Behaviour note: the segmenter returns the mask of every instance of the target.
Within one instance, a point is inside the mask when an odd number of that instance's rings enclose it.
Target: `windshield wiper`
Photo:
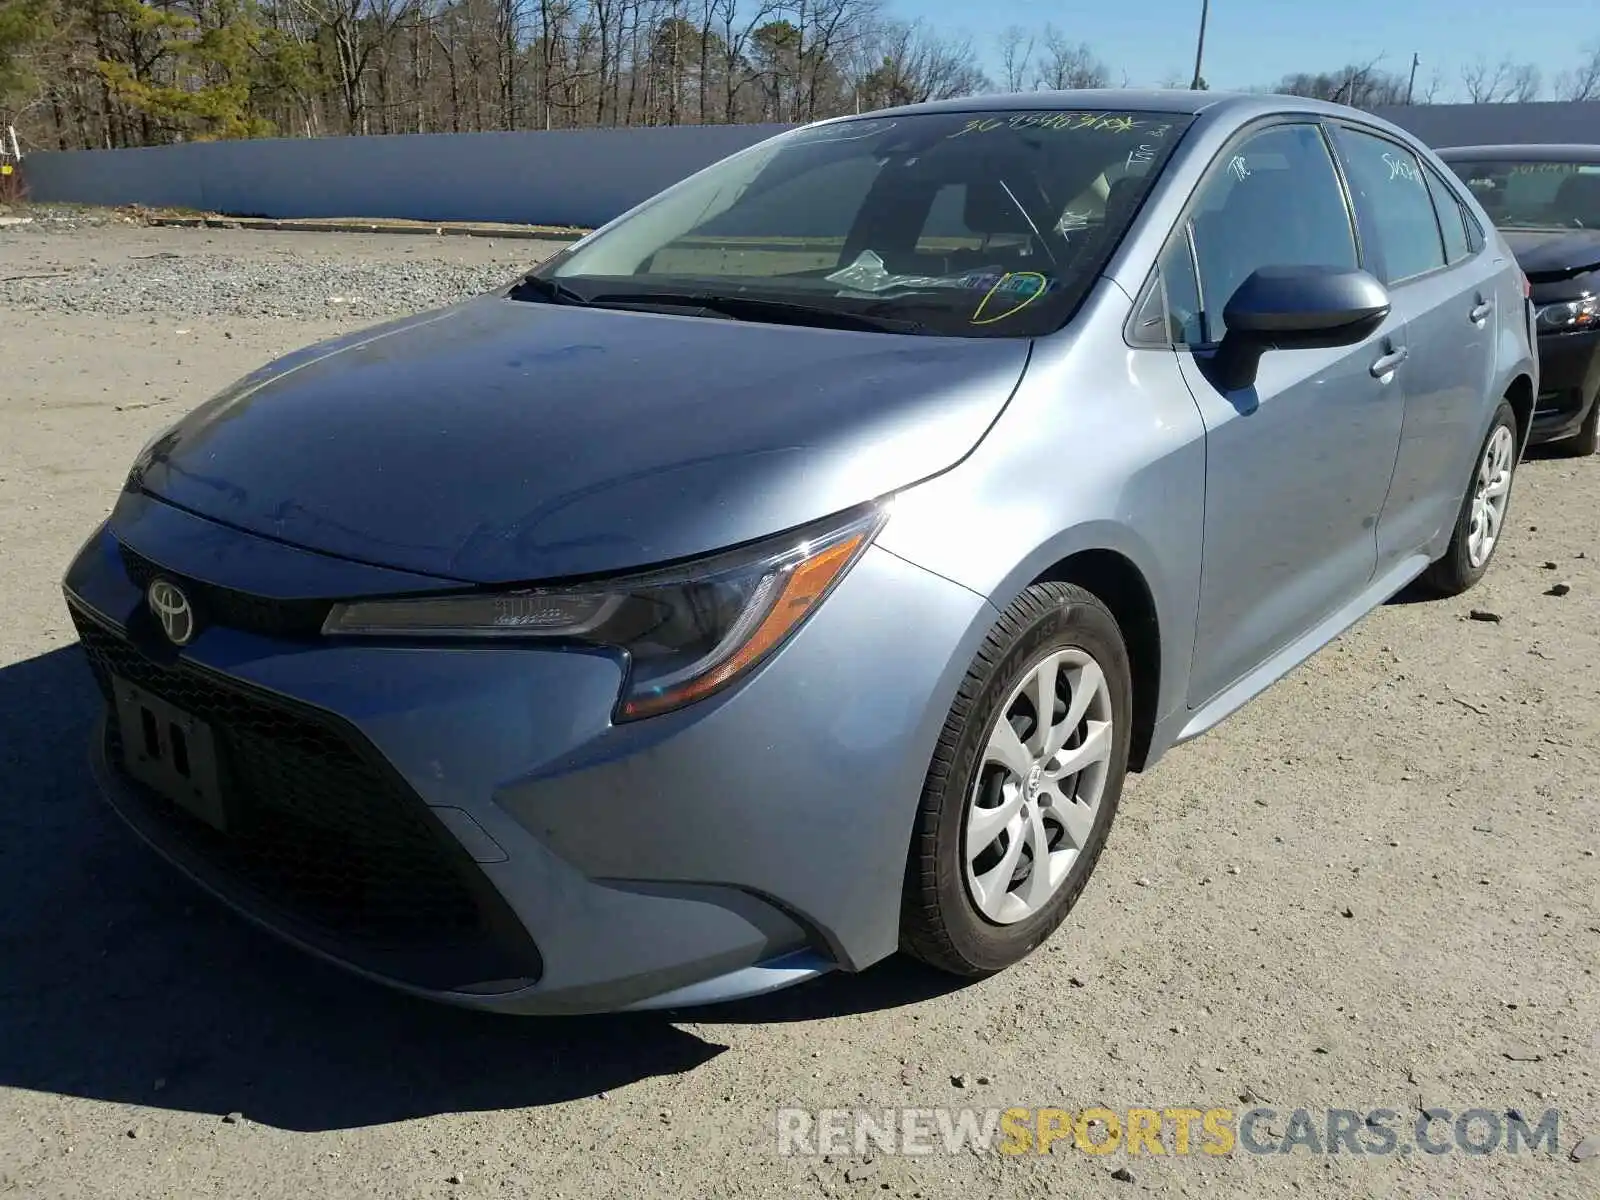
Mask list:
[[[575,290],[555,279],[544,278],[530,274],[525,276],[514,285],[509,294],[513,299],[523,299],[524,295],[518,294],[531,291],[547,302],[580,306],[588,305],[590,301]]]
[[[770,298],[706,293],[641,292],[637,293],[601,293],[586,301],[593,306],[659,306],[691,308],[736,320],[775,323],[789,323],[818,327],[877,332],[920,333],[926,327],[922,322],[876,315],[869,315],[821,306]]]

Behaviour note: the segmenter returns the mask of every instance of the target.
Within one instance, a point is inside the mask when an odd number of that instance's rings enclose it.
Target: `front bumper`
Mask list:
[[[213,724],[251,835],[272,823],[270,853],[218,836],[123,773],[114,722],[104,726],[95,747],[96,772],[111,804],[158,851],[251,919],[324,958],[414,994],[495,1011],[563,1013],[695,1004],[764,992],[837,967],[856,970],[895,951],[904,859],[922,779],[954,691],[994,614],[980,597],[881,550],[872,549],[784,649],[743,685],[684,711],[619,727],[609,724],[622,666],[607,654],[495,646],[336,642],[211,625],[178,654],[155,639],[117,537],[171,574],[221,590],[263,580],[261,560],[271,559],[280,594],[325,583],[334,569],[347,596],[403,588],[375,569],[363,590],[360,568],[236,533],[148,500],[128,497],[84,548],[64,580],[69,604],[103,688],[121,677]]]
[[[1576,436],[1594,405],[1600,402],[1600,329],[1573,333],[1547,333],[1539,335],[1540,389],[1530,435],[1530,443],[1543,443]]]

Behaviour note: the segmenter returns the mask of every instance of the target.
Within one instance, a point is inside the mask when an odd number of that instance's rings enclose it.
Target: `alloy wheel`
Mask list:
[[[1491,555],[1498,539],[1508,503],[1514,465],[1514,444],[1512,431],[1502,424],[1495,431],[1485,448],[1478,472],[1468,532],[1468,559],[1473,569],[1483,566]]]

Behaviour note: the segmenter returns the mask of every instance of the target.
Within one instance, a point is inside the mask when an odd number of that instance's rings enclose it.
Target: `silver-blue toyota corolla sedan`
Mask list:
[[[1082,892],[1111,828],[1125,774],[1213,726],[1412,579],[1451,594],[1477,582],[1498,545],[1538,383],[1525,279],[1480,207],[1437,158],[1397,129],[1348,109],[1278,97],[1092,91],[941,103],[812,125],[734,155],[652,199],[497,293],[304,350],[245,377],[140,452],[113,512],[66,572],[65,595],[107,705],[93,750],[99,781],[119,814],[169,860],[250,917],[312,952],[414,993],[487,1009],[531,1013],[675,1006],[748,995],[905,951],[960,976],[998,972],[1044,942]]]

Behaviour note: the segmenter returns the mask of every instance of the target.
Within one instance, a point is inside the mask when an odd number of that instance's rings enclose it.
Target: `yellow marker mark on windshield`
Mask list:
[[[1044,275],[1036,272],[1006,272],[985,294],[970,319],[970,324],[981,325],[997,323],[1014,315],[1039,298],[1048,289],[1048,281]],[[1018,281],[1027,280],[1034,282],[1033,290],[1024,296],[1009,308],[995,315],[985,316],[985,311],[990,302],[1002,289],[1013,290],[1006,285],[1014,280]]]

